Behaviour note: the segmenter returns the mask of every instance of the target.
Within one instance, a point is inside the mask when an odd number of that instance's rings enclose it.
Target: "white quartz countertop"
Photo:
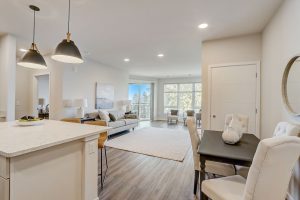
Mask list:
[[[18,126],[15,121],[11,122],[0,122],[0,156],[9,157],[13,157],[50,147],[61,144],[81,139],[101,133],[106,131],[110,129],[109,127],[90,125],[81,124],[58,121],[50,120],[44,120],[44,124],[35,126]]]

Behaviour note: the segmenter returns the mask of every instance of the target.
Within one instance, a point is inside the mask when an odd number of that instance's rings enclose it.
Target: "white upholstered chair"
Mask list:
[[[179,117],[178,114],[179,116],[179,111],[177,110],[172,110],[168,113],[167,118],[168,123],[173,123],[171,122],[175,121],[177,125]]]
[[[242,125],[242,129],[243,133],[248,133],[249,119],[250,118],[246,115],[240,114],[227,114],[225,117],[225,121],[224,130],[226,130],[231,122],[232,120],[234,115],[236,116],[239,121],[240,121]],[[249,167],[239,166],[234,166],[235,172],[236,174],[240,175],[245,178],[247,177],[249,169]]]
[[[299,127],[296,126],[288,122],[279,122],[276,127],[273,134],[273,137],[282,136],[298,136],[300,132],[300,131]]]
[[[294,166],[300,155],[300,139],[297,137],[283,136],[281,137],[275,137],[263,140],[259,144],[252,163],[247,180],[244,178],[238,175],[215,179],[206,180],[202,182],[202,190],[206,196],[213,200],[285,200],[287,194],[288,186]]]
[[[193,156],[195,174],[194,187],[194,194],[196,195],[200,169],[200,157],[198,153],[197,154],[198,147],[200,143],[201,137],[200,132],[199,134],[197,130],[196,119],[195,117],[188,117],[187,120],[187,125],[189,132],[192,146]],[[234,175],[235,171],[233,165],[232,165],[221,163],[211,161],[207,161],[206,164],[206,172],[208,173],[215,174],[223,176],[229,176]]]

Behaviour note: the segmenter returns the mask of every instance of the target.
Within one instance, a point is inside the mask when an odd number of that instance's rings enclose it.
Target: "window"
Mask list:
[[[129,100],[131,100],[131,102],[132,112],[136,113],[139,117],[139,119],[144,120],[150,120],[151,118],[151,110],[152,102],[151,104],[152,97],[151,92],[152,94],[151,84],[129,84],[128,88],[129,96]]]
[[[171,109],[175,109],[179,110],[180,114],[187,110],[193,110],[198,111],[201,107],[202,83],[189,83],[177,84],[171,83],[173,84],[165,84],[164,87],[164,112],[166,113],[170,111]]]

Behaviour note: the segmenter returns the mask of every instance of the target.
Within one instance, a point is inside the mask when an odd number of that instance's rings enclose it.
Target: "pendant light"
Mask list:
[[[70,38],[71,34],[69,31],[70,23],[70,0],[69,0],[68,19],[68,26],[67,39],[65,39],[60,43],[58,45],[55,50],[55,52],[53,56],[52,54],[52,59],[54,59],[54,60],[66,63],[83,63],[83,60],[79,50],[75,44]]]
[[[34,17],[33,36],[33,40],[31,46],[31,48],[26,52],[22,58],[18,63],[18,65],[29,68],[38,69],[47,69],[47,66],[45,61],[43,57],[38,50],[36,45],[35,42],[35,12],[40,10],[39,8],[33,5],[31,5],[28,7],[34,11]]]

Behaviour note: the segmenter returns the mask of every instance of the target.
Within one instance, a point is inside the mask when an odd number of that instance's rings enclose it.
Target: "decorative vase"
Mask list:
[[[241,137],[242,137],[243,133],[233,129],[232,127],[229,127],[223,132],[222,137],[223,141],[228,144],[235,144],[240,141]]]

